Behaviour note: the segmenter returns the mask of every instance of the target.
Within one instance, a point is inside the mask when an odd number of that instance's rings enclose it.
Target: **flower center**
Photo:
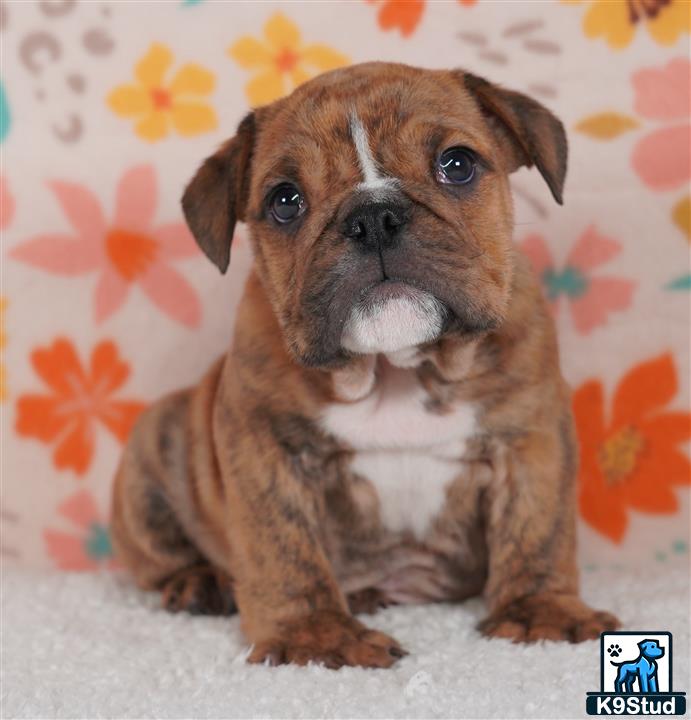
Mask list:
[[[126,280],[130,281],[143,274],[154,261],[157,253],[157,242],[152,238],[143,234],[117,229],[110,230],[106,238],[106,248],[108,256],[116,269]]]
[[[62,401],[57,412],[69,421],[76,420],[85,424],[86,433],[92,433],[91,421],[94,417],[108,413],[108,407],[107,403],[109,392],[107,385],[107,378],[105,379],[106,387],[103,380],[93,383],[73,373],[68,373],[65,378],[69,386],[68,396]]]
[[[89,557],[96,560],[101,560],[109,557],[113,554],[111,542],[107,528],[98,522],[93,522],[90,527],[88,534],[84,542],[86,552]]]
[[[545,270],[542,278],[546,288],[548,299],[552,301],[556,299],[562,294],[564,294],[571,298],[576,298],[581,296],[586,292],[588,285],[588,281],[585,275],[579,269],[572,267],[565,267],[561,273],[552,268]]]
[[[644,438],[638,430],[630,425],[623,428],[606,440],[600,448],[598,457],[601,470],[605,476],[608,485],[614,485],[622,482],[632,473],[636,466],[638,458],[644,448]]]
[[[298,62],[299,56],[288,48],[283,48],[279,54],[275,58],[275,64],[280,72],[290,72]]]
[[[669,4],[672,0],[627,0],[629,11],[629,17],[632,24],[644,19],[654,19],[663,7]]]
[[[149,91],[155,108],[161,110],[170,108],[172,103],[171,100],[171,94],[167,90],[160,88],[154,88]]]

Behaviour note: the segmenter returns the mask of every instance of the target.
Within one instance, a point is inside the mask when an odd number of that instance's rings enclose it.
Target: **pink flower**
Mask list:
[[[48,553],[60,569],[81,571],[94,570],[103,567],[114,568],[117,564],[114,557],[107,525],[101,515],[91,494],[85,490],[81,490],[67,498],[57,509],[57,513],[75,528],[75,532],[70,533],[48,529],[44,530],[43,536]]]
[[[0,229],[5,229],[11,224],[14,214],[14,200],[9,190],[8,184],[6,180],[3,176],[0,176]]]
[[[573,323],[580,334],[587,334],[598,326],[606,324],[609,313],[624,310],[630,306],[635,283],[626,279],[607,276],[592,277],[591,271],[608,261],[620,252],[622,246],[615,240],[598,234],[592,225],[581,235],[568,255],[565,266],[560,270],[556,268],[549,249],[544,239],[537,234],[528,236],[521,245],[522,250],[527,254],[540,280],[552,310],[556,314],[562,295],[569,302]]]
[[[642,116],[653,121],[664,122],[665,126],[646,135],[635,145],[632,162],[635,171],[648,186],[658,191],[671,190],[688,183],[691,178],[691,125],[689,121],[690,114],[691,62],[685,58],[672,59],[665,67],[640,70],[634,74],[632,80],[636,94],[635,109]]]
[[[183,223],[170,223],[153,227],[157,201],[156,176],[151,165],[130,168],[121,178],[117,191],[115,218],[110,224],[106,221],[98,200],[85,186],[59,181],[51,182],[50,186],[77,235],[45,234],[32,238],[17,246],[9,253],[11,257],[55,274],[70,276],[99,272],[95,294],[95,319],[100,323],[121,307],[133,286],[137,284],[155,305],[174,320],[191,327],[199,326],[201,318],[201,307],[196,291],[172,265],[173,261],[196,256],[199,250]]]

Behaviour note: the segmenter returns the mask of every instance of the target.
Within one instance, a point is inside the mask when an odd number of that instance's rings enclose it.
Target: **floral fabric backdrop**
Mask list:
[[[230,134],[249,106],[270,102],[319,72],[350,63],[378,59],[432,67],[461,67],[535,96],[561,116],[570,134],[570,167],[563,208],[554,205],[537,175],[524,170],[515,175],[516,242],[529,254],[558,323],[564,372],[574,389],[574,405],[582,451],[579,496],[582,564],[585,570],[622,563],[664,563],[689,549],[689,347],[690,123],[689,2],[682,0],[407,1],[287,2],[19,0],[0,4],[2,52],[0,99],[2,270],[1,394],[2,424],[2,561],[78,570],[114,566],[107,525],[110,486],[121,448],[139,411],[163,393],[196,381],[231,339],[233,314],[251,258],[240,227],[229,274],[223,278],[200,254],[183,224],[179,204],[182,188],[202,159]]]

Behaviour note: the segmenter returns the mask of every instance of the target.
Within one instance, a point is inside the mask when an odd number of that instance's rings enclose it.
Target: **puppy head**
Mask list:
[[[638,643],[639,648],[644,657],[651,659],[656,659],[664,656],[664,648],[660,647],[657,640],[646,639]]]
[[[248,222],[258,272],[293,355],[305,366],[335,367],[356,354],[403,352],[452,333],[479,333],[496,327],[506,314],[511,278],[510,248],[513,220],[508,175],[522,165],[537,167],[560,204],[566,168],[566,140],[562,124],[538,102],[461,71],[432,71],[377,62],[334,71],[310,80],[287,97],[246,116],[235,136],[203,164],[185,191],[182,204],[189,225],[201,248],[223,273],[228,265],[234,224],[238,219]]]

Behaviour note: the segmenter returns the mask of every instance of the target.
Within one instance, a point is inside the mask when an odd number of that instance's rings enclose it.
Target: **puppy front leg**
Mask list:
[[[578,597],[578,574],[575,557],[576,546],[575,531],[575,451],[570,422],[565,420],[560,433],[533,433],[506,445],[495,466],[495,477],[487,490],[486,529],[489,554],[489,571],[485,592],[490,614],[478,627],[486,635],[530,642],[544,639],[577,642],[598,637],[602,631],[615,629],[619,623],[613,615],[591,609]]]
[[[236,599],[246,637],[253,646],[248,662],[293,663],[303,665],[313,661],[334,669],[348,664],[369,667],[388,667],[405,654],[397,642],[387,635],[369,629],[350,615],[345,599],[337,584],[320,540],[319,519],[320,496],[318,483],[299,476],[278,448],[265,446],[259,438],[252,439],[245,436],[227,444],[236,454],[238,441],[248,444],[242,451],[242,457],[249,459],[240,467],[222,466],[227,492],[229,519],[228,524]]]

